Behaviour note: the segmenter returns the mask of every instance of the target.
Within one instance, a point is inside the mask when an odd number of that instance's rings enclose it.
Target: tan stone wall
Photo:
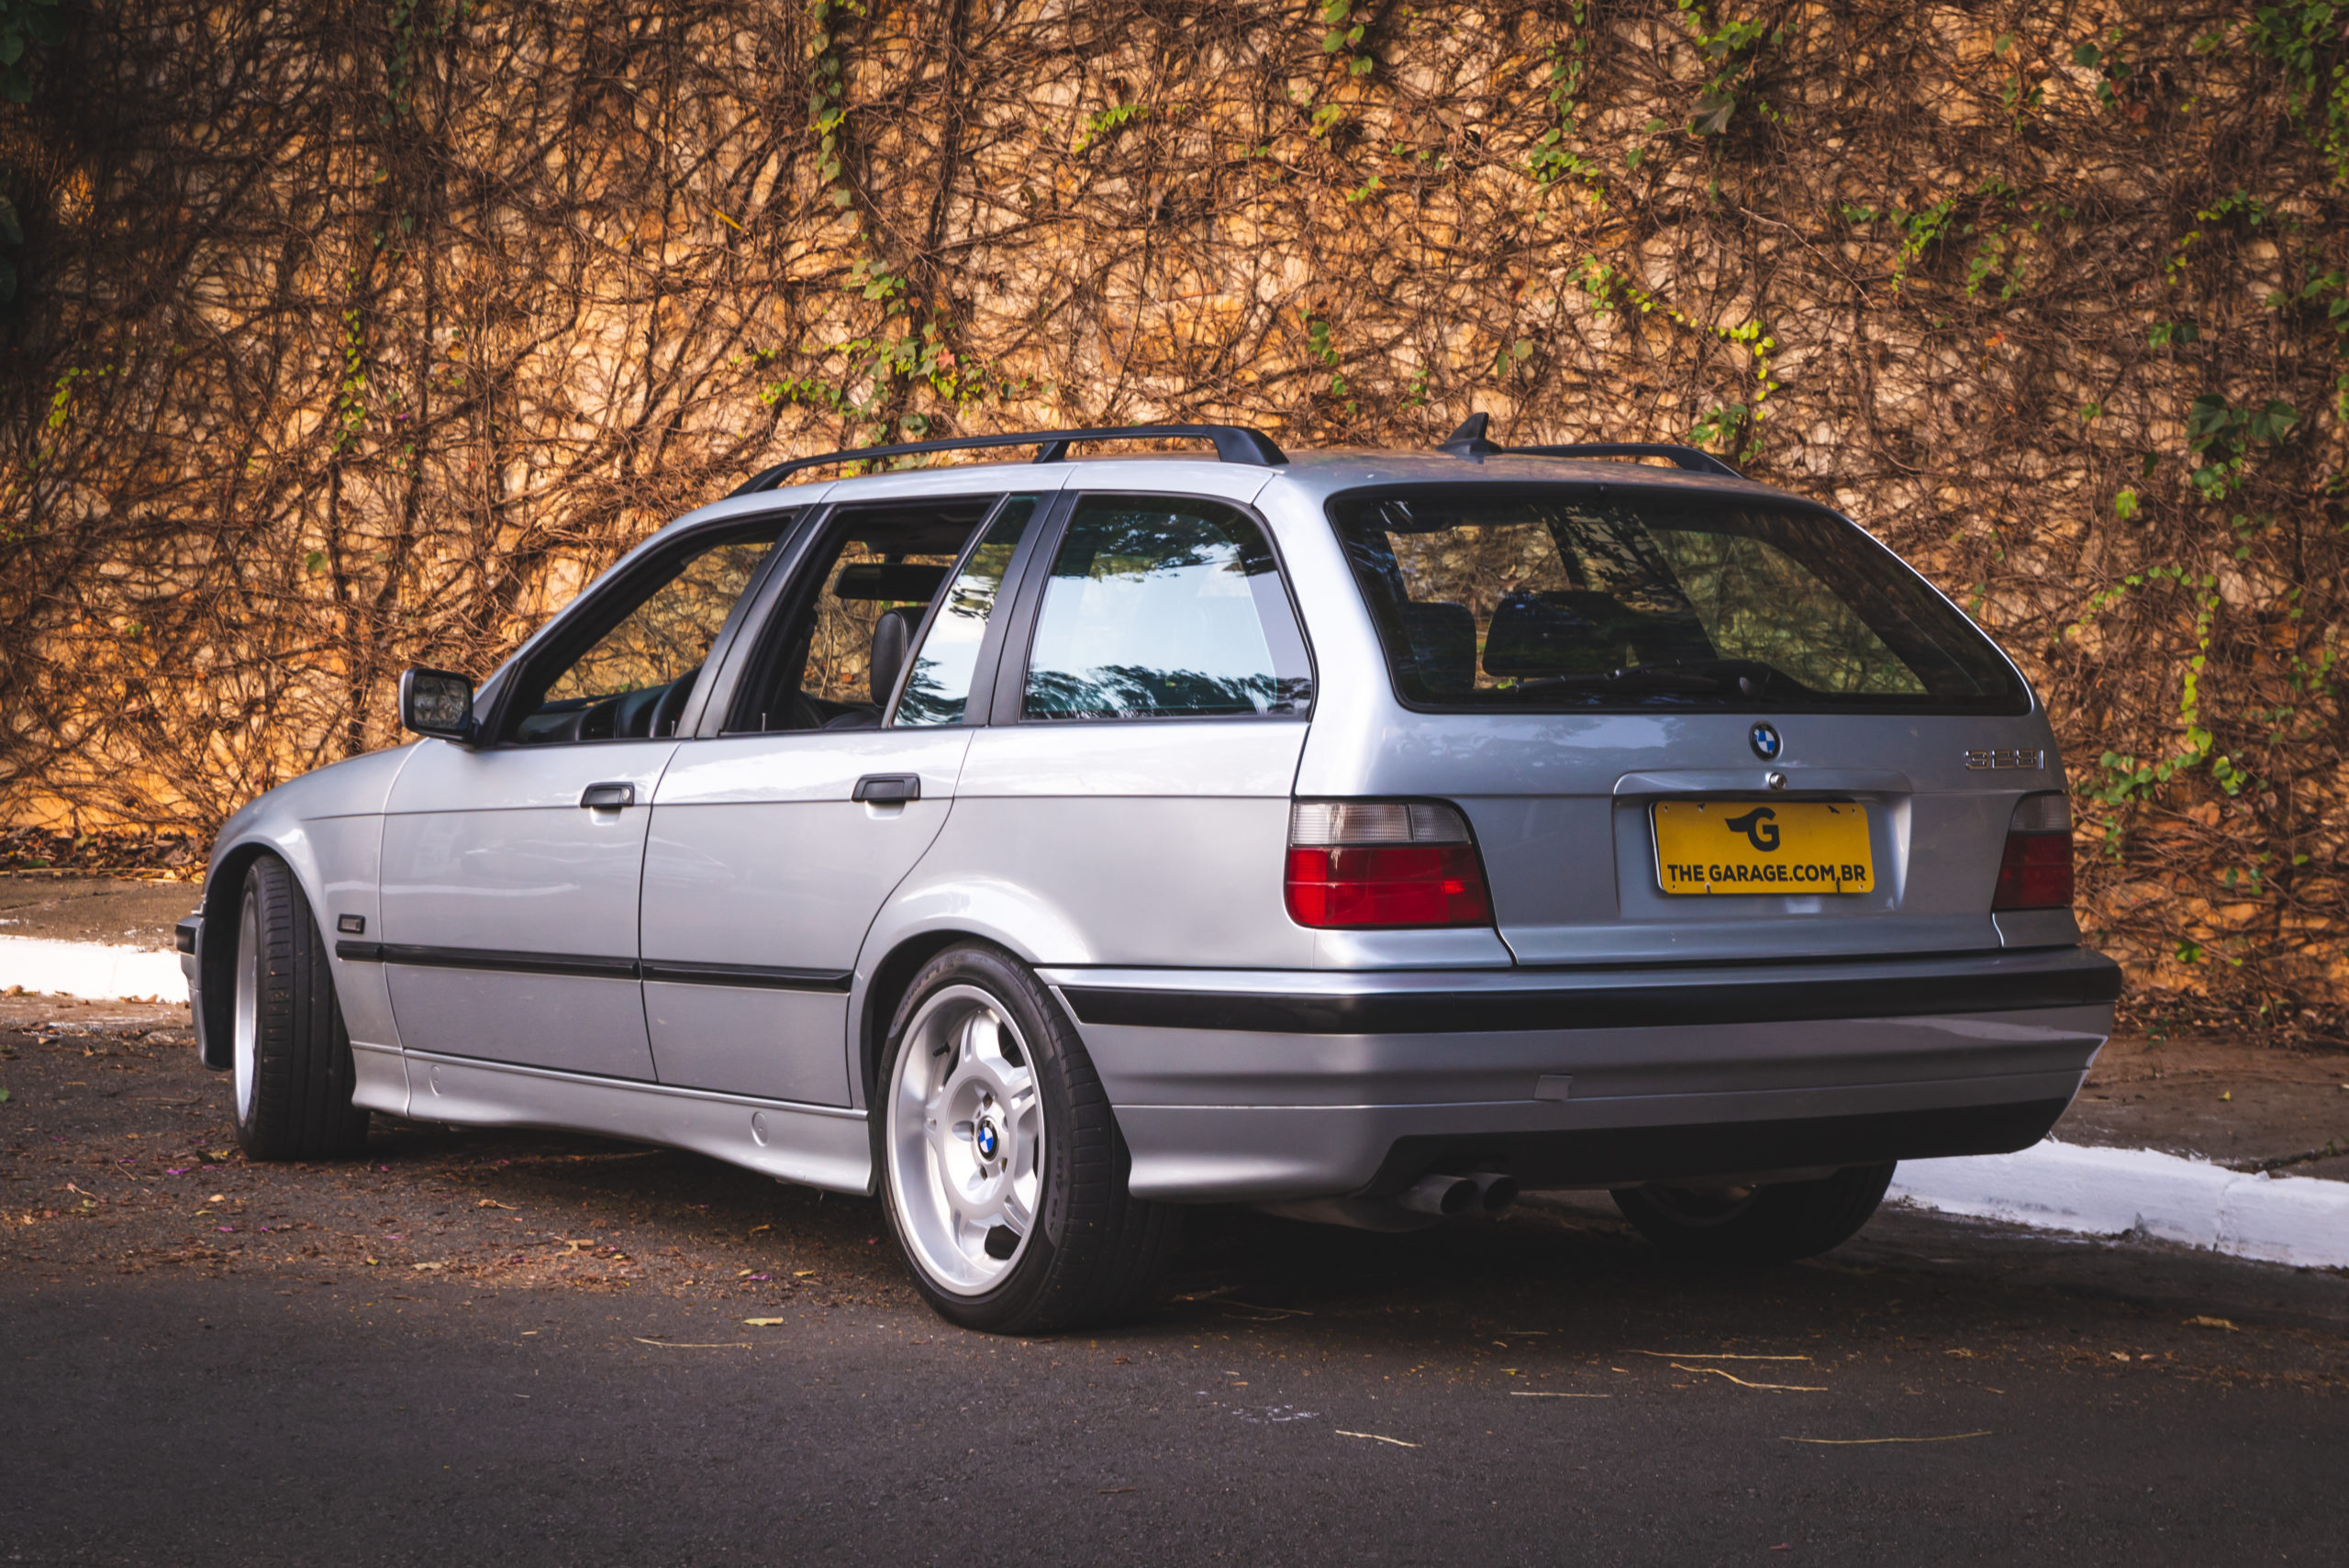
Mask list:
[[[42,65],[34,104],[1,121],[0,158],[30,228],[0,393],[0,813],[206,828],[258,789],[320,762],[392,741],[395,675],[412,661],[485,672],[541,615],[649,529],[782,454],[925,433],[1212,417],[1259,424],[1287,443],[1430,443],[1477,408],[1509,439],[1698,439],[1769,482],[1831,501],[1920,562],[2021,658],[2057,713],[2081,812],[2085,898],[2099,934],[2143,983],[2282,1018],[2336,1002],[2343,973],[2342,712],[2330,685],[2340,628],[2343,201],[2325,141],[2342,43],[2321,28],[2303,81],[2236,9],[2184,4],[1944,6],[1576,0],[1487,5],[828,3],[220,5],[114,0]]]

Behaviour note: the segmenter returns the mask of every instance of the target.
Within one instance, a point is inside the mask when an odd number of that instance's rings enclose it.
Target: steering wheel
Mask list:
[[[663,694],[653,712],[648,732],[653,738],[664,738],[673,735],[697,682],[700,666],[696,665],[674,680]]]

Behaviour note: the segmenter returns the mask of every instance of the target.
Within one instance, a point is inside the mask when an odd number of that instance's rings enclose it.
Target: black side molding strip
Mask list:
[[[773,966],[647,961],[640,965],[643,980],[712,985],[845,993],[852,987],[852,974]]]
[[[2054,972],[1844,980],[1774,976],[1751,982],[1487,992],[1394,993],[1342,996],[1064,986],[1062,992],[1082,1023],[1296,1034],[1426,1034],[1664,1027],[1952,1015],[2094,1005],[2115,1001],[2121,986],[2119,966],[2100,958],[2096,963]]]
[[[779,989],[847,992],[853,978],[848,973],[767,966],[650,962],[596,956],[522,952],[344,940],[336,943],[336,957],[351,962],[379,962],[474,971],[622,979]]]
[[[385,943],[338,941],[335,954],[345,960],[465,970],[624,979],[636,979],[639,966],[633,959]]]

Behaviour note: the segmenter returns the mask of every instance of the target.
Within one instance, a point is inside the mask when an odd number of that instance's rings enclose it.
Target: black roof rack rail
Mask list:
[[[730,494],[736,497],[772,490],[791,475],[804,469],[930,452],[1032,445],[1038,449],[1032,462],[1042,463],[1063,461],[1071,443],[1193,437],[1211,440],[1220,462],[1277,467],[1288,462],[1285,453],[1268,436],[1247,427],[1210,424],[1174,424],[1072,429],[963,437],[838,450],[785,462],[759,473]]]
[[[1523,455],[1564,458],[1665,457],[1684,470],[1742,479],[1738,471],[1717,457],[1695,448],[1676,443],[1618,442],[1505,448],[1486,438],[1490,416],[1481,412],[1471,414],[1437,450],[1473,462],[1492,455]]]

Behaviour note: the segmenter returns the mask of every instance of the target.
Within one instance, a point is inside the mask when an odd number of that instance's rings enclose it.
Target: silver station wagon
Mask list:
[[[596,582],[484,683],[421,669],[403,680],[403,721],[423,740],[317,771],[255,800],[219,834],[201,912],[180,930],[205,1061],[231,1072],[239,1136],[257,1159],[357,1153],[372,1110],[440,1123],[573,1129],[677,1147],[834,1192],[878,1195],[918,1288],[958,1324],[1022,1333],[1115,1318],[1149,1301],[1186,1205],[1248,1203],[1299,1218],[1400,1230],[1506,1206],[1520,1190],[1605,1188],[1656,1245],[1686,1260],[1753,1265],[1820,1252],[1864,1224],[1901,1159],[2019,1150],[2057,1120],[2110,1029],[2119,971],[2078,943],[2065,780],[2044,712],[2015,666],[1945,598],[1851,521],[1681,447],[1500,448],[1477,416],[1437,450],[1286,453],[1258,431],[1221,425],[1049,432],[863,450],[785,463],[659,532]],[[1016,448],[1023,461],[909,468],[784,486],[793,473],[955,449]],[[1214,454],[1068,455],[1141,437],[1212,442]]]

